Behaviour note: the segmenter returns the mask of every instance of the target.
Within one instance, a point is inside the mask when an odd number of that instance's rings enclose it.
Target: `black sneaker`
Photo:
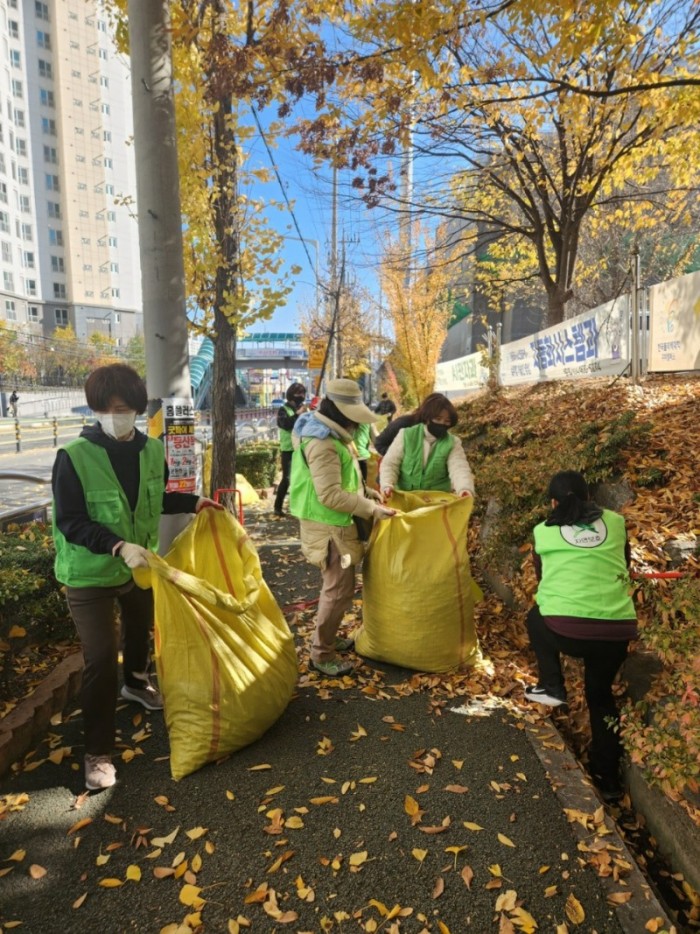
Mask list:
[[[525,697],[528,701],[535,702],[548,706],[555,707],[566,705],[567,701],[565,691],[550,689],[538,685],[526,688],[524,693]]]
[[[599,775],[593,774],[592,779],[601,797],[605,803],[612,804],[618,803],[624,797],[625,791],[618,777],[604,777]]]

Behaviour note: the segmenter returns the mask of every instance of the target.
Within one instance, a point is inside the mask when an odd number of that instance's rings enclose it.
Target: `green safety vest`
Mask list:
[[[626,532],[623,516],[605,509],[601,518],[592,523],[569,526],[548,526],[542,523],[534,528],[535,551],[542,559],[542,577],[537,590],[536,601],[543,616],[567,616],[598,619],[635,619],[636,613],[625,579],[628,574],[625,553]]]
[[[369,424],[359,424],[354,433],[354,440],[360,460],[367,460],[370,456],[369,446],[370,442],[370,428]]]
[[[281,452],[289,452],[293,451],[292,436],[292,432],[285,429],[279,429],[279,444]],[[286,404],[282,406],[290,417],[295,415],[295,410],[290,406]]]
[[[420,423],[403,430],[404,453],[399,474],[398,488],[405,491],[418,490],[452,491],[452,486],[447,466],[448,457],[455,442],[454,436],[448,435],[433,444],[425,467],[423,463],[424,426]]]
[[[125,541],[138,544],[155,552],[158,546],[158,535],[164,489],[164,452],[162,442],[151,437],[139,454],[140,481],[137,504],[133,513],[104,448],[83,438],[78,438],[62,448],[69,456],[83,489],[89,518],[104,526]],[[121,558],[106,554],[95,554],[84,547],[70,543],[56,526],[54,518],[53,534],[56,553],[55,576],[62,583],[71,587],[113,587],[126,583],[133,574]]]
[[[354,522],[351,514],[334,510],[323,505],[318,499],[304,451],[311,439],[307,439],[293,452],[290,491],[290,512],[297,518],[315,521],[335,526],[350,526]],[[332,439],[340,461],[341,469],[341,485],[343,490],[350,493],[358,493],[360,482],[355,460],[347,445],[336,439]]]

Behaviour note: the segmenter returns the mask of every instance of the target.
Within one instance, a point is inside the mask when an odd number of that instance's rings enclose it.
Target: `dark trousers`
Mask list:
[[[151,590],[142,590],[130,581],[121,587],[107,588],[66,588],[67,602],[81,642],[85,663],[81,691],[86,753],[94,755],[108,755],[112,752],[115,736],[115,717],[118,687],[118,654],[120,646],[120,635],[115,616],[115,600],[119,603],[122,625],[121,629],[124,683],[131,687],[142,687],[143,683],[132,673],[144,673],[150,669],[150,638],[153,622],[153,598]]]
[[[617,776],[622,749],[617,733],[608,724],[609,717],[617,724],[618,713],[612,691],[612,684],[627,655],[628,641],[582,640],[559,635],[547,627],[538,606],[534,605],[528,614],[526,622],[531,645],[537,658],[540,685],[554,691],[565,689],[561,665],[560,653],[584,660],[585,696],[589,711],[592,740],[589,755],[591,773],[605,780],[614,780]]]
[[[274,503],[274,512],[280,512],[283,510],[284,501],[289,488],[292,458],[293,451],[280,451],[282,475],[282,478],[278,486]]]

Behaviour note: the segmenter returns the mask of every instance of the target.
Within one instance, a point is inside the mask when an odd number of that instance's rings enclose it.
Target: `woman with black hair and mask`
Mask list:
[[[280,518],[284,516],[283,508],[285,498],[289,488],[293,448],[292,441],[292,431],[299,416],[307,410],[305,404],[306,390],[302,383],[294,382],[287,389],[285,403],[279,408],[276,421],[279,432],[279,440],[282,477],[277,488],[274,504],[274,515]]]
[[[442,394],[436,393],[426,399],[418,411],[420,420],[416,424],[401,429],[389,447],[380,465],[380,488],[385,499],[396,489],[403,491],[424,490],[455,492],[461,496],[474,496],[473,475],[462,445],[457,437],[449,433],[449,429],[455,426],[458,420],[457,412],[451,402]]]
[[[290,510],[300,521],[301,549],[306,559],[321,570],[323,582],[319,599],[315,629],[310,650],[311,666],[329,677],[338,677],[350,673],[354,666],[337,654],[352,647],[354,640],[336,636],[344,615],[352,604],[355,585],[355,567],[364,555],[365,545],[354,520],[388,519],[395,512],[374,501],[374,494],[364,488],[353,437],[358,425],[376,422],[376,416],[364,403],[359,385],[351,379],[330,380],[317,411],[304,414],[298,419],[293,432],[294,448],[290,495]]]
[[[629,549],[623,517],[596,504],[590,497],[586,481],[579,472],[566,471],[555,474],[549,485],[548,494],[552,510],[548,518],[534,528],[534,561],[539,584],[527,621],[530,642],[537,658],[539,676],[538,685],[525,689],[526,699],[554,707],[566,704],[566,693],[560,658],[561,653],[584,660],[585,695],[589,710],[592,739],[589,754],[590,771],[605,800],[611,801],[621,797],[619,770],[622,749],[615,727],[618,715],[612,691],[612,684],[626,657],[629,641],[637,638],[637,620],[628,582]]]
[[[97,790],[113,786],[117,777],[111,758],[115,737],[115,716],[118,686],[119,635],[114,616],[115,601],[120,607],[122,637],[123,681],[121,696],[150,710],[162,709],[163,701],[151,677],[150,639],[153,622],[153,592],[136,587],[131,570],[148,565],[148,555],[157,550],[160,514],[195,513],[206,507],[223,508],[209,499],[192,494],[167,491],[168,471],[162,442],[139,431],[134,424],[147,407],[147,388],[138,373],[126,364],[112,364],[94,369],[85,382],[86,401],[97,417],[97,423],[84,428],[79,437],[59,448],[52,472],[53,503],[52,508],[56,577],[65,587],[68,606],[80,638],[85,663],[81,691],[85,738],[84,770],[87,789]]]

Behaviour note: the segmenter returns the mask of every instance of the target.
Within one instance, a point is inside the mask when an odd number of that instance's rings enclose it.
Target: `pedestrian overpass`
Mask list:
[[[299,332],[252,332],[237,340],[236,355],[237,385],[239,381],[238,374],[242,371],[261,370],[306,370],[308,366],[308,351]],[[190,358],[190,377],[195,408],[201,409],[206,407],[211,388],[215,346],[212,341],[205,336],[196,355]]]

